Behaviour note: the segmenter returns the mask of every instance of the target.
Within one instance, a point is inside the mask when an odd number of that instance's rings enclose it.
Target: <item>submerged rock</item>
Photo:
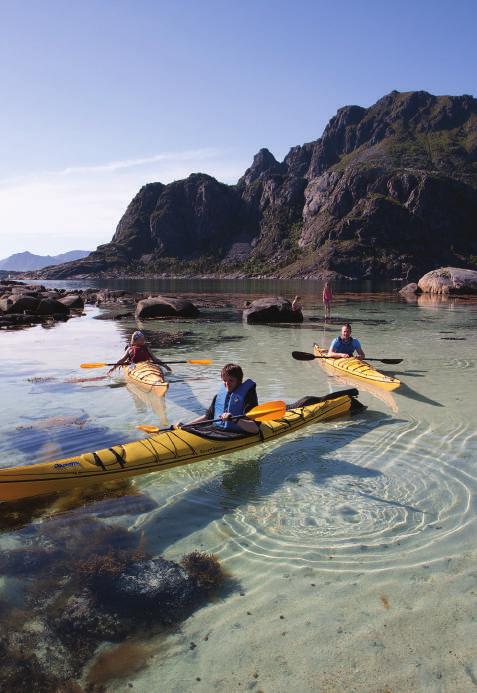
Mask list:
[[[133,561],[117,574],[105,572],[100,573],[94,578],[93,589],[101,602],[124,614],[134,613],[135,617],[145,620],[152,618],[156,619],[163,623],[169,623],[178,620],[186,608],[190,606],[196,593],[197,585],[183,567],[163,558],[158,558]]]

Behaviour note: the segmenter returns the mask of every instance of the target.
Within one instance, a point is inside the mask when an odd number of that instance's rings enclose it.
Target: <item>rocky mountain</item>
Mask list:
[[[68,252],[53,256],[48,255],[44,256],[33,254],[28,251],[11,255],[4,259],[0,260],[0,270],[11,271],[28,271],[41,269],[47,266],[56,265],[65,263],[81,259],[89,255],[91,251],[73,250]]]
[[[206,174],[192,174],[189,178],[166,185],[154,182],[143,187],[129,205],[110,243],[100,246],[87,258],[43,271],[42,276],[62,277],[116,273],[191,275],[214,274],[228,276],[322,277],[326,276],[402,278],[411,279],[442,264],[477,268],[477,100],[470,96],[434,96],[424,91],[401,93],[393,91],[369,108],[350,105],[339,110],[326,127],[320,139],[292,148],[281,163],[266,149],[260,150],[236,186],[224,185]]]

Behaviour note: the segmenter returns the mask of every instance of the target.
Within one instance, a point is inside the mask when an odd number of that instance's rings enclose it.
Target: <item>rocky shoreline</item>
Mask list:
[[[113,320],[132,319],[139,321],[150,319],[187,318],[197,319],[203,317],[210,319],[214,309],[230,309],[248,323],[300,323],[304,320],[302,310],[293,311],[290,300],[281,296],[255,296],[244,293],[216,294],[201,294],[188,292],[188,296],[156,295],[144,291],[134,292],[122,290],[92,288],[72,290],[57,288],[47,289],[42,285],[25,284],[17,280],[0,280],[0,330],[10,330],[41,324],[48,328],[57,322],[84,315],[84,306],[91,305],[105,309],[100,318]],[[452,267],[444,267],[432,271],[420,278],[418,283],[411,283],[388,294],[396,300],[422,304],[451,299],[473,300],[477,292],[477,271]],[[359,293],[358,297],[362,300],[367,294]]]

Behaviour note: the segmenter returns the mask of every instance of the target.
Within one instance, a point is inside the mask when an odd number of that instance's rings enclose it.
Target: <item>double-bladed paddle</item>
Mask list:
[[[180,360],[164,362],[166,365],[173,364],[192,364],[209,365],[213,363],[212,360],[206,359],[191,359],[187,360]],[[96,362],[98,363],[84,363],[80,364],[80,368],[96,368],[110,366],[114,366],[117,364],[115,363]],[[127,365],[126,363],[122,365]]]
[[[232,417],[232,421],[238,419],[245,417],[257,421],[265,421],[274,419],[278,419],[286,413],[286,406],[285,401],[272,401],[261,404],[255,407],[245,414],[241,416]],[[175,430],[172,428],[158,429],[158,427],[150,425],[137,425],[136,428],[150,433],[155,433]],[[211,420],[207,420],[194,424],[185,425],[180,427],[182,430],[191,427],[199,426],[222,421],[222,419],[213,419]]]
[[[336,357],[326,355],[324,356],[318,356],[311,353],[298,351],[292,351],[292,357],[297,360],[302,361],[308,361],[316,359],[332,359]],[[386,364],[397,364],[401,363],[404,359],[388,358],[379,359],[377,358],[369,358],[367,357],[363,360],[368,361],[375,361],[380,362]]]

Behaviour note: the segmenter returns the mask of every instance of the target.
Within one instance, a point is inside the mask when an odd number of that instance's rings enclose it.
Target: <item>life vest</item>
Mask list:
[[[256,386],[256,383],[250,379],[242,383],[232,392],[228,393],[225,385],[222,385],[215,399],[214,412],[214,419],[218,419],[222,413],[228,412],[235,416],[239,416],[244,414],[244,406],[246,395],[252,388]],[[215,423],[215,426],[231,431],[244,432],[234,421],[221,421]]]
[[[360,345],[359,341],[351,337],[347,342],[342,339],[340,335],[337,337],[338,342],[337,346],[340,347],[336,350],[341,353],[345,353],[351,356],[355,353],[354,352]]]
[[[151,357],[147,348],[144,344],[140,346],[131,346],[129,349],[129,358],[131,363],[138,363],[151,360]]]

